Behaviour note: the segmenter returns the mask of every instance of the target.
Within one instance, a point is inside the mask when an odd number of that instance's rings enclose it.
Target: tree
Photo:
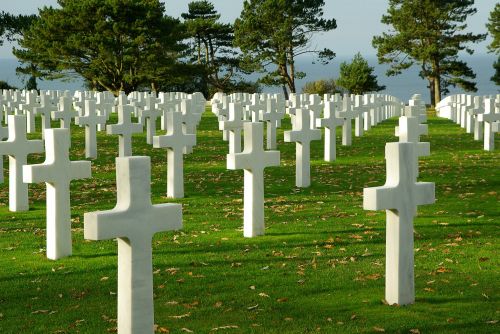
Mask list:
[[[30,28],[34,21],[39,18],[35,15],[14,15],[2,11],[0,14],[0,38],[4,33],[7,40],[13,42],[18,42],[23,36],[23,32]],[[37,89],[37,76],[38,72],[36,67],[33,63],[28,63],[23,67],[17,67],[15,71],[19,74],[23,74],[29,77],[26,81],[26,85],[25,88],[29,90]],[[0,40],[0,45],[2,45],[3,40]]]
[[[494,40],[491,43],[488,47],[490,52],[494,53],[498,55],[498,59],[493,66],[495,70],[495,74],[491,79],[496,85],[500,85],[500,3],[496,3],[494,10],[490,14],[489,21],[487,25],[488,30]]]
[[[227,92],[242,83],[236,82],[242,78],[236,74],[241,71],[240,64],[240,58],[237,51],[233,46],[234,36],[234,26],[230,24],[219,23],[220,16],[211,2],[204,0],[202,1],[194,1],[188,4],[188,12],[181,14],[189,36],[191,41],[188,52],[190,56],[189,59],[192,64],[198,65],[198,70],[203,73],[203,92],[207,97],[218,91]]]
[[[317,94],[321,96],[325,95],[326,94],[334,94],[339,92],[339,91],[336,86],[335,80],[334,79],[330,79],[326,80],[322,79],[324,80],[320,80],[309,82],[307,82],[302,89],[303,94],[304,93],[311,94]]]
[[[21,49],[17,49],[13,52],[21,62],[34,64],[39,70],[39,75],[46,78],[81,76],[92,89],[106,89],[116,94],[120,91],[127,92],[147,87],[156,90],[172,67],[177,63],[177,57],[184,47],[180,41],[185,37],[179,21],[164,14],[164,4],[157,0],[58,0],[59,8],[45,7],[39,11],[40,18],[25,32],[19,42]]]
[[[373,74],[374,68],[369,66],[368,62],[362,57],[360,53],[357,53],[352,60],[351,63],[343,62],[340,65],[340,73],[337,81],[337,85],[344,88],[346,90],[351,94],[362,95],[368,92],[377,92],[385,89],[385,86],[378,86],[377,77]]]
[[[387,75],[397,75],[415,64],[420,67],[420,77],[428,79],[432,106],[440,101],[442,94],[446,94],[450,86],[454,87],[459,86],[467,91],[477,91],[476,85],[471,79],[475,79],[475,74],[467,64],[458,58],[458,54],[461,50],[473,55],[474,51],[468,44],[477,43],[484,40],[487,35],[481,34],[475,34],[464,32],[467,27],[466,19],[478,11],[473,6],[475,0],[389,0],[389,7],[386,14],[382,18],[382,23],[392,26],[392,31],[373,38],[373,46],[378,49],[378,58],[380,63],[391,64]]]
[[[260,79],[261,83],[268,85],[282,86],[287,97],[288,91],[296,93],[296,80],[305,77],[305,73],[297,70],[295,61],[298,56],[310,53],[318,56],[319,60],[325,64],[329,62],[335,55],[331,49],[318,50],[310,48],[311,39],[315,33],[330,31],[336,28],[336,21],[332,19],[323,19],[324,0],[245,0],[243,11],[235,23],[235,45],[241,48],[249,69],[265,73],[264,77]]]

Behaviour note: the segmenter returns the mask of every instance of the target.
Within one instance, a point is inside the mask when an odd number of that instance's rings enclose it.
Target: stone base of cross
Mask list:
[[[432,204],[435,200],[435,188],[434,183],[418,182],[414,166],[417,162],[416,143],[386,143],[386,158],[387,180],[385,186],[364,189],[363,206],[365,210],[386,210],[386,266],[385,299],[390,304],[406,305],[414,303],[415,299],[414,282],[414,270],[413,221],[419,205]]]

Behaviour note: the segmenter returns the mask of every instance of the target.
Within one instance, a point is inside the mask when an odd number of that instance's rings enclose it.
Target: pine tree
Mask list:
[[[310,48],[311,39],[314,34],[332,30],[336,28],[336,20],[323,18],[324,0],[245,0],[243,11],[235,23],[235,44],[242,50],[249,67],[253,70],[265,73],[265,76],[259,81],[266,85],[282,86],[286,96],[288,92],[296,93],[296,80],[305,77],[305,73],[298,71],[295,63],[296,57],[305,54],[316,54],[323,63],[328,63],[335,55],[330,49],[316,50]]]
[[[468,44],[477,43],[484,40],[487,35],[464,32],[467,27],[466,19],[478,11],[474,6],[474,0],[389,0],[389,7],[386,15],[382,16],[382,23],[390,25],[392,31],[373,38],[373,45],[378,51],[379,62],[390,64],[387,75],[397,75],[413,65],[418,65],[420,69],[420,77],[428,79],[432,106],[440,101],[442,94],[448,93],[448,87],[459,86],[467,91],[477,91],[475,82],[471,80],[475,78],[475,74],[466,63],[458,58],[458,54],[461,50],[473,55],[474,50]]]
[[[373,74],[374,68],[369,66],[368,62],[362,57],[360,53],[357,53],[352,60],[351,63],[343,62],[340,66],[340,73],[337,81],[337,85],[344,88],[346,90],[351,94],[361,95],[370,92],[377,92],[385,89],[385,86],[378,86],[377,77]]]
[[[496,85],[500,85],[500,3],[497,3],[494,9],[490,14],[489,21],[487,25],[488,30],[492,36],[493,40],[488,47],[490,52],[494,53],[498,55],[497,61],[492,65],[495,70],[495,74],[490,78]]]

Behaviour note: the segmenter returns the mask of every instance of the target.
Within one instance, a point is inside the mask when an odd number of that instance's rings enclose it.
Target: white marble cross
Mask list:
[[[44,149],[42,140],[27,140],[26,133],[27,135],[26,127],[27,125],[26,116],[22,115],[10,115],[8,127],[9,136],[7,141],[0,142],[0,155],[9,155],[9,210],[16,212],[29,210],[28,193],[28,185],[23,182],[23,174],[22,166],[27,164],[27,155],[34,153],[42,153]]]
[[[110,103],[108,98],[106,96],[105,92],[99,92],[96,97],[97,97],[96,105],[97,115],[100,116],[104,116],[107,122],[114,108],[114,103]],[[97,124],[97,130],[100,131],[105,131],[106,129],[106,124],[104,123],[101,123]]]
[[[496,103],[495,98],[491,98],[487,99],[484,99],[485,111],[483,114],[478,115],[478,122],[484,122],[484,150],[489,151],[494,151],[495,136],[494,125],[495,122],[500,122],[500,113],[496,113]]]
[[[225,131],[229,131],[229,153],[241,153],[241,132],[243,128],[244,123],[249,122],[243,120],[243,108],[240,102],[234,103],[229,103],[229,116],[228,120],[219,121],[219,130]]]
[[[483,130],[484,132],[484,125],[482,121],[479,121],[479,119],[478,115],[484,113],[484,106],[483,97],[481,96],[474,96],[473,103],[473,107],[468,111],[469,113],[473,118],[473,122],[474,140],[480,140],[482,139],[484,135]]]
[[[167,148],[167,196],[173,198],[184,198],[183,153],[184,148],[188,146],[196,146],[196,136],[192,134],[185,134],[182,129],[181,118],[181,112],[171,112],[166,113],[167,125],[167,134],[159,136],[154,136],[153,141],[153,148]]]
[[[132,137],[134,133],[143,133],[143,125],[138,123],[132,123],[131,119],[131,115],[134,110],[134,106],[120,104],[117,106],[118,112],[118,124],[106,125],[107,134],[112,135],[119,135],[119,157],[132,156]]]
[[[20,109],[27,118],[27,133],[34,133],[36,130],[35,112],[34,110],[35,108],[40,106],[40,104],[36,102],[37,96],[37,94],[32,92],[27,92],[26,97],[25,103],[19,105],[17,109]]]
[[[50,97],[47,95],[44,94],[40,95],[40,106],[33,109],[34,114],[37,115],[41,115],[41,125],[42,139],[44,139],[45,134],[45,130],[51,128],[51,113],[55,108],[50,102]]]
[[[336,102],[326,101],[324,103],[324,118],[317,119],[317,127],[321,127],[325,128],[324,160],[328,162],[335,161],[336,159],[336,127],[344,125],[344,120],[336,116],[335,108]]]
[[[0,121],[0,142],[7,138],[8,138],[8,128],[3,126]],[[0,183],[3,183],[4,181],[3,161],[3,155],[0,154]],[[0,107],[1,109],[1,105],[0,103]],[[1,97],[1,93],[0,95]]]
[[[145,104],[144,108],[140,112],[139,118],[142,125],[146,124],[146,139],[148,144],[153,144],[153,138],[156,134],[156,123],[157,119],[163,115],[162,111],[156,107],[156,103],[160,101],[156,97],[149,95],[145,100]]]
[[[85,126],[85,146],[86,158],[97,158],[97,143],[96,128],[98,124],[106,124],[106,116],[98,116],[96,111],[95,100],[85,100],[85,116],[79,116],[75,118],[75,123],[80,126]]]
[[[310,111],[306,109],[296,109],[295,114],[292,131],[285,131],[284,136],[285,142],[296,142],[296,187],[309,187],[311,182],[310,179],[310,143],[314,140],[320,140],[322,135],[321,130],[317,129],[310,129]]]
[[[266,146],[268,150],[273,150],[277,149],[277,128],[281,126],[281,121],[283,118],[285,113],[280,111],[279,108],[277,99],[273,98],[268,98],[266,101],[266,111],[262,114],[261,119],[266,122]]]
[[[317,124],[316,120],[319,119],[324,108],[324,105],[322,101],[320,96],[316,94],[313,94],[309,96],[309,103],[308,108],[310,112],[310,119],[311,123],[310,127],[315,130],[317,126]]]
[[[337,111],[337,118],[344,118],[344,123],[342,127],[342,145],[347,146],[352,146],[352,119],[357,116],[357,112],[353,111],[353,104],[350,96],[346,94],[343,98],[342,103],[342,110]]]
[[[195,106],[191,99],[182,99],[179,106],[180,106],[182,128],[185,134],[192,134],[196,136],[197,132],[197,127],[201,119],[201,114],[195,112]],[[193,150],[193,146],[188,146],[183,149],[184,154],[190,154]]]
[[[417,163],[417,146],[413,143],[387,143],[385,151],[386,160],[387,180],[384,186],[364,189],[363,206],[365,210],[386,210],[386,266],[385,299],[390,304],[404,305],[413,303],[415,299],[414,282],[413,220],[417,213],[417,206],[435,203],[435,188],[434,183],[424,183],[418,182],[414,167]]]
[[[360,137],[364,135],[364,120],[366,107],[364,105],[363,96],[361,95],[356,95],[354,98],[354,104],[353,108],[355,113],[357,114],[355,118],[355,135],[356,137]]]
[[[52,111],[51,115],[53,120],[60,120],[60,127],[64,129],[71,129],[72,119],[77,116],[77,113],[73,110],[72,99],[71,97],[62,96],[59,99],[58,111]]]
[[[30,165],[23,166],[23,181],[26,183],[36,183],[45,182],[47,187],[46,204],[46,246],[47,258],[55,260],[72,255],[71,222],[70,187],[71,180],[89,178],[91,177],[91,163],[87,161],[77,161],[73,162],[69,160],[70,137],[70,133],[69,129],[47,129],[45,142],[46,158],[44,164]]]
[[[152,237],[159,232],[182,229],[182,208],[180,204],[167,204],[151,205],[151,165],[149,157],[126,157],[116,159],[117,204],[113,210],[85,213],[84,218],[84,238],[92,240],[105,240],[117,238],[118,246],[118,334],[153,333],[154,319],[152,249]]]
[[[244,124],[244,149],[242,153],[227,154],[227,168],[233,170],[240,169],[244,169],[244,237],[253,237],[265,234],[264,209],[264,168],[271,166],[279,166],[280,162],[280,151],[264,151],[263,146],[263,123],[257,122],[256,123],[248,122]]]

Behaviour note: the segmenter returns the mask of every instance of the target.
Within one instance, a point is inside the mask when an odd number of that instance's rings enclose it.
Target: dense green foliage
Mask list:
[[[414,65],[418,65],[420,69],[420,77],[428,80],[429,84],[432,106],[441,100],[442,94],[446,94],[450,86],[459,86],[466,91],[476,91],[475,75],[471,68],[463,61],[458,58],[458,54],[461,50],[473,55],[474,50],[470,47],[470,43],[477,43],[484,40],[487,35],[464,32],[467,27],[466,19],[478,11],[474,6],[474,0],[390,0],[387,14],[382,17],[382,23],[389,25],[392,31],[373,38],[373,45],[378,51],[379,62],[390,64],[387,75],[396,75]]]
[[[338,91],[336,83],[334,79],[330,79],[326,80],[322,79],[322,80],[313,81],[311,82],[307,82],[302,89],[303,94],[304,93],[311,94],[317,94],[321,96],[325,94],[334,94],[340,92]]]
[[[9,41],[14,42],[18,42],[22,38],[23,34],[33,23],[38,17],[35,15],[14,15],[4,12],[0,12],[0,47],[3,42],[2,36],[5,34],[5,38]],[[37,79],[38,71],[36,65],[28,61],[26,62],[24,67],[18,67],[16,70],[17,73],[22,74],[28,77],[25,88],[29,90],[33,89],[37,89]]]
[[[493,40],[489,46],[488,46],[490,51],[498,55],[498,59],[493,66],[495,70],[495,74],[491,79],[496,85],[500,85],[500,3],[498,3],[490,14],[489,21],[487,25],[488,30],[491,35]]]
[[[357,53],[352,60],[351,63],[343,62],[340,66],[340,72],[339,77],[337,80],[337,85],[344,88],[348,93],[360,95],[370,92],[377,92],[385,89],[385,86],[378,86],[377,77],[373,74],[374,68],[369,66],[368,62],[362,57],[360,53]]]
[[[187,33],[190,38],[190,47],[187,52],[190,62],[198,65],[197,70],[204,72],[201,90],[205,96],[210,96],[219,91],[229,93],[238,90],[252,93],[258,90],[258,86],[253,85],[242,80],[238,73],[242,71],[240,64],[240,58],[236,48],[233,47],[234,35],[234,29],[232,24],[220,23],[220,15],[215,9],[213,4],[208,0],[190,2],[188,8],[188,12],[182,14]]]
[[[322,62],[327,63],[334,57],[334,53],[330,49],[316,50],[310,48],[310,44],[313,34],[332,30],[336,28],[336,21],[332,19],[323,19],[323,12],[324,0],[245,0],[243,11],[235,23],[235,45],[242,50],[249,67],[266,74],[260,81],[266,85],[282,86],[285,94],[296,92],[296,80],[305,77],[305,73],[298,70],[295,64],[296,57],[309,53],[317,55]]]
[[[90,89],[105,89],[115,93],[122,91],[128,92],[142,88],[163,89],[169,74],[176,69],[177,54],[183,50],[183,46],[180,42],[184,37],[179,21],[165,15],[164,4],[157,0],[84,0],[80,1],[58,0],[60,8],[45,7],[39,11],[40,19],[35,21],[29,30],[25,31],[19,43],[21,49],[14,51],[15,55],[23,62],[29,62],[41,70],[40,75],[46,77],[69,76],[75,73],[85,79]]]
[[[266,236],[246,240],[242,235],[243,210],[243,171],[226,170],[227,142],[223,142],[216,117],[206,112],[201,122],[194,154],[185,156],[185,178],[186,198],[174,201],[166,198],[166,151],[146,145],[144,134],[133,137],[134,154],[152,156],[152,203],[178,202],[183,204],[183,231],[157,234],[153,240],[155,322],[158,326],[157,333],[260,333],[270,334],[337,333],[373,333],[385,329],[385,333],[498,333],[498,235],[500,174],[498,152],[483,152],[482,144],[450,121],[429,117],[429,135],[421,139],[431,142],[432,155],[421,159],[420,180],[436,183],[436,204],[420,207],[415,223],[415,272],[416,304],[406,307],[388,307],[384,302],[385,211],[371,212],[362,210],[362,188],[385,184],[384,145],[397,139],[394,135],[395,119],[374,127],[361,138],[354,138],[353,147],[337,147],[337,162],[323,162],[323,143],[315,140],[311,146],[312,186],[307,189],[295,188],[295,143],[283,143],[283,131],[291,128],[288,117],[278,132],[281,167],[265,169],[265,192]],[[98,133],[99,158],[93,161],[92,179],[71,182],[72,224],[74,255],[56,262],[45,259],[45,184],[30,185],[30,212],[10,213],[7,208],[8,180],[0,186],[0,333],[112,333],[116,326],[117,246],[115,241],[87,241],[83,239],[83,212],[112,209],[116,203],[114,158],[118,147],[117,136]],[[72,127],[71,160],[84,159],[84,129]],[[43,162],[43,155],[32,155],[29,163]],[[495,144],[500,147],[500,139],[497,135]],[[117,121],[113,113],[110,123]],[[41,138],[39,133],[30,136]]]

